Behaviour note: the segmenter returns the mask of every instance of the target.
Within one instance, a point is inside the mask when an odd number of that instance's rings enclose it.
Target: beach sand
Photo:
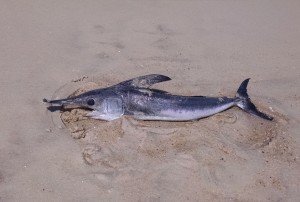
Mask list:
[[[299,161],[300,147],[300,57],[300,1],[179,1],[76,1],[30,1],[2,1],[0,9],[0,103],[1,116],[0,167],[0,201],[215,201],[300,201],[300,165]],[[251,78],[248,89],[249,94],[255,104],[265,112],[275,117],[273,123],[249,115],[236,107],[214,116],[194,122],[158,122],[136,121],[128,117],[109,122],[86,119],[84,110],[74,110],[62,113],[48,111],[42,98],[61,98],[71,95],[78,89],[82,91],[112,85],[127,79],[153,73],[162,74],[172,77],[171,81],[152,86],[176,94],[189,95],[234,96],[239,84],[246,78]]]

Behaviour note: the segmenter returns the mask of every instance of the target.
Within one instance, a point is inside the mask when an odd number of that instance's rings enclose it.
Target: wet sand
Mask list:
[[[300,5],[299,1],[96,1],[83,2],[77,1],[45,2],[31,0],[24,2],[2,2],[0,9],[0,40],[1,50],[0,55],[1,129],[0,154],[0,201],[199,201],[203,200],[224,201],[300,201],[300,166],[299,162],[300,146],[299,126],[300,118],[299,88],[300,84],[300,40],[299,11]],[[42,98],[59,98],[68,96],[78,89],[84,90],[108,86],[133,77],[153,73],[168,75],[173,80],[153,86],[173,93],[188,95],[233,96],[242,79],[250,77],[249,94],[258,107],[276,118],[274,122],[268,122],[251,116],[236,108],[212,117],[189,123],[143,122],[126,117],[112,122],[90,120],[83,117],[84,111],[76,110],[64,113],[47,111]]]

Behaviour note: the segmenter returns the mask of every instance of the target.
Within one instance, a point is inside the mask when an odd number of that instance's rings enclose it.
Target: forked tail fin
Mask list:
[[[264,113],[259,111],[256,107],[251,101],[247,92],[247,86],[250,79],[250,77],[242,82],[238,90],[237,91],[236,97],[240,99],[237,100],[237,106],[245,111],[249,113],[270,121],[274,118]]]

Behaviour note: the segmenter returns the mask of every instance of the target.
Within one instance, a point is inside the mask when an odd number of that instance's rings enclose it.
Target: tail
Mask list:
[[[252,114],[267,120],[273,120],[273,117],[270,116],[264,113],[259,111],[256,107],[251,101],[247,92],[247,86],[250,79],[251,78],[248,78],[241,83],[239,88],[237,91],[236,97],[238,98],[237,101],[237,106],[242,109],[248,113]]]

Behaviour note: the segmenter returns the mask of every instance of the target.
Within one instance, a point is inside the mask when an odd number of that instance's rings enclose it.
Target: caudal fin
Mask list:
[[[274,118],[264,113],[259,111],[256,107],[251,101],[247,92],[247,86],[249,82],[250,78],[248,78],[241,83],[239,88],[237,91],[236,97],[240,99],[237,100],[237,106],[245,111],[249,113],[270,121]]]

